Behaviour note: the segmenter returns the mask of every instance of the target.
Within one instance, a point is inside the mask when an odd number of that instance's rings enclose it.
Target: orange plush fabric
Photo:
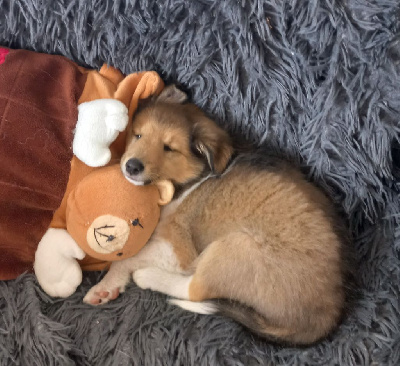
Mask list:
[[[83,178],[69,196],[66,215],[67,219],[67,230],[85,253],[100,261],[112,261],[128,258],[136,254],[148,241],[158,222],[160,214],[159,204],[160,194],[156,185],[137,186],[133,185],[124,177],[118,163],[95,171]]]
[[[25,271],[31,271],[37,246],[41,238],[49,227],[66,227],[66,199],[77,183],[94,169],[87,166],[72,155],[73,130],[77,124],[77,104],[101,98],[116,98],[128,105],[130,117],[132,116],[140,99],[160,92],[163,87],[163,83],[155,72],[144,72],[125,76],[112,67],[103,66],[100,71],[83,69],[64,57],[42,54],[28,51],[3,49],[0,61],[0,280],[13,279]],[[125,144],[125,134],[121,133],[111,148],[114,159],[118,159],[122,154]],[[95,269],[104,268],[104,263],[95,267],[89,257],[84,259],[83,269]]]
[[[129,111],[129,117],[131,118],[136,110],[140,99],[144,99],[156,94],[160,93],[164,85],[158,74],[151,71],[132,74],[125,77],[117,70],[111,67],[104,65],[99,72],[95,71],[89,72],[85,87],[79,100],[78,104],[98,99],[111,98],[119,100],[127,106]],[[86,165],[74,156],[71,162],[71,171],[67,187],[61,204],[59,208],[55,213],[52,221],[49,227],[60,228],[66,228],[66,217],[67,201],[71,191],[75,189],[76,185],[88,174],[93,171],[100,168],[93,168]],[[80,262],[83,270],[101,270],[107,267],[109,263],[92,257],[88,255]],[[121,133],[115,142],[110,147],[112,154],[112,160],[117,160],[122,156],[125,146],[126,133]]]

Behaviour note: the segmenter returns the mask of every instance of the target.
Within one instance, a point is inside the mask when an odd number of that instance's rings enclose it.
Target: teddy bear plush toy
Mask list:
[[[34,270],[41,287],[51,296],[66,297],[75,292],[76,288],[82,281],[82,271],[78,261],[83,259],[87,256],[100,262],[109,262],[124,259],[136,254],[148,241],[158,222],[160,214],[160,207],[171,201],[174,192],[173,185],[167,181],[160,181],[156,185],[136,186],[126,180],[122,174],[118,163],[103,168],[94,170],[82,179],[68,195],[66,210],[66,228],[49,228],[39,243],[35,256]]]
[[[172,199],[173,187],[169,182],[162,182],[156,186],[137,187],[126,181],[119,169],[118,162],[125,148],[126,127],[141,100],[160,93],[164,85],[156,72],[144,72],[126,75],[105,64],[99,71],[85,69],[63,57],[0,47],[0,252],[0,280],[12,279],[23,273],[34,269],[40,284],[49,295],[65,297],[73,293],[81,282],[82,270],[100,270],[106,268],[112,260],[119,260],[135,254],[148,240],[158,221],[160,206]]]

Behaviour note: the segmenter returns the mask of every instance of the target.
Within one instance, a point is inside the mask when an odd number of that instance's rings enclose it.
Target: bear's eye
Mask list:
[[[165,144],[164,145],[164,151],[173,151],[173,150],[169,145]]]
[[[140,134],[136,134],[135,137],[136,139],[140,139],[142,136]]]

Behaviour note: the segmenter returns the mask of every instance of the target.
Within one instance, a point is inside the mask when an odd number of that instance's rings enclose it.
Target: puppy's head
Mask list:
[[[228,163],[233,151],[231,140],[228,134],[220,128],[194,105],[185,102],[187,98],[186,94],[174,86],[169,86],[156,98],[147,102],[134,118],[133,122],[128,128],[128,134],[126,150],[121,160],[121,168],[126,178],[135,184],[145,184],[161,180],[170,180],[176,185],[181,185],[196,180],[209,171],[218,174],[222,173]]]

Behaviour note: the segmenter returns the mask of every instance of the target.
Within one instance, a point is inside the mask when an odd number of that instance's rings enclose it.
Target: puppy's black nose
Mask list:
[[[133,176],[140,174],[144,169],[144,166],[141,161],[135,158],[132,158],[127,161],[125,166],[127,173]]]

